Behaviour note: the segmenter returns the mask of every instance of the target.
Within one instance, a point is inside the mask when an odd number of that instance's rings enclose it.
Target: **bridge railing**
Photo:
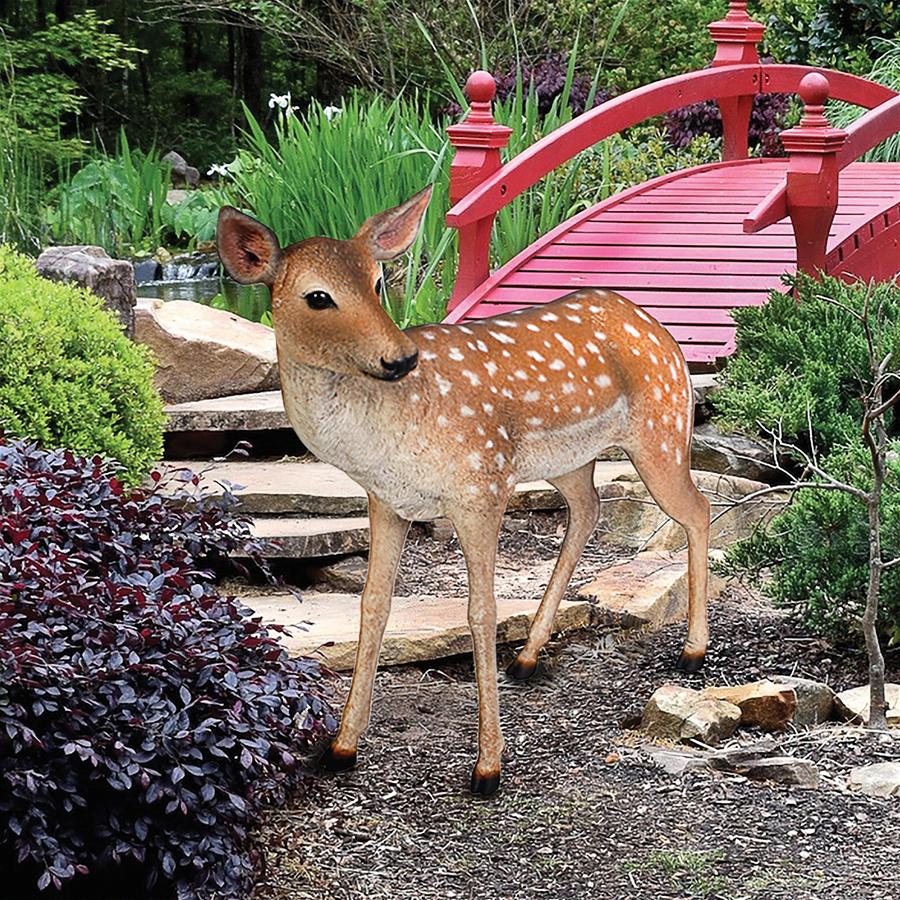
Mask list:
[[[488,277],[490,237],[496,213],[563,163],[606,138],[649,119],[693,103],[716,99],[723,118],[723,159],[740,159],[748,156],[747,135],[753,99],[758,93],[797,92],[804,78],[811,73],[825,74],[831,97],[870,109],[887,103],[897,95],[891,89],[851,74],[796,65],[760,64],[756,44],[765,29],[746,14],[746,2],[731,0],[727,17],[708,26],[718,48],[711,68],[658,81],[613,99],[581,115],[540,140],[503,165],[499,153],[508,140],[510,130],[496,124],[490,111],[495,89],[491,75],[477,71],[466,83],[472,109],[464,122],[449,129],[450,139],[457,151],[451,169],[451,208],[446,217],[447,225],[459,229],[459,267],[450,305],[451,309]]]
[[[804,104],[804,115],[798,127],[782,132],[781,137],[789,156],[788,170],[783,180],[770,191],[744,219],[744,233],[755,233],[788,216],[791,220],[797,245],[797,269],[812,274],[826,269],[827,241],[839,199],[839,172],[896,132],[900,131],[900,95],[895,94],[859,118],[845,131],[830,127],[824,113],[824,107],[830,93],[830,77],[814,71],[803,76],[798,89]]]

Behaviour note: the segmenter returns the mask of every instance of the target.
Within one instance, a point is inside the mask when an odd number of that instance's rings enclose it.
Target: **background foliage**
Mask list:
[[[161,456],[164,417],[161,400],[153,384],[154,367],[147,347],[133,343],[123,333],[117,320],[102,308],[100,301],[85,290],[39,278],[30,261],[0,245],[0,428],[8,434],[40,441],[45,447],[64,446],[77,451],[103,454],[121,462],[129,480],[138,481]]]

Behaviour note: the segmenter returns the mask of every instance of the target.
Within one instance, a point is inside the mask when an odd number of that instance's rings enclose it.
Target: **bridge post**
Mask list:
[[[470,109],[464,121],[446,129],[455,151],[450,170],[449,200],[452,206],[477,187],[501,166],[500,150],[507,145],[512,129],[495,123],[491,106],[497,89],[492,75],[484,71],[476,71],[467,80],[465,90],[470,103]],[[494,215],[459,228],[458,271],[449,304],[451,310],[490,275],[490,240]]]
[[[753,64],[759,62],[757,45],[765,30],[765,25],[752,19],[747,12],[747,0],[729,0],[729,10],[724,19],[710,24],[708,30],[716,45],[716,51],[712,67],[740,64]],[[718,100],[723,126],[723,160],[743,159],[748,157],[748,137],[750,117],[754,99],[753,95],[733,98],[725,98]]]
[[[830,86],[826,76],[812,71],[801,80],[798,92],[804,104],[804,113],[799,125],[781,133],[782,142],[789,156],[786,202],[797,244],[797,269],[816,277],[825,267],[827,241],[838,203],[839,173],[836,155],[847,139],[847,132],[830,126],[824,114],[824,106],[829,94]]]

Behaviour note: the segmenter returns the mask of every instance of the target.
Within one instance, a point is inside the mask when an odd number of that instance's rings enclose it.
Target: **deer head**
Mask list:
[[[316,237],[281,248],[275,234],[263,224],[232,207],[224,207],[219,211],[216,240],[218,252],[229,274],[241,284],[265,284],[271,289],[273,321],[280,352],[305,365],[349,375],[364,375],[387,381],[399,380],[418,364],[418,350],[412,340],[396,327],[380,304],[381,261],[393,259],[407,251],[417,237],[433,189],[429,186],[399,206],[374,215],[365,222],[354,237],[345,241]]]

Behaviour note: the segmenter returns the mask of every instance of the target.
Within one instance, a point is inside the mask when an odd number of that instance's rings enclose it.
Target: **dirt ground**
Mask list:
[[[840,690],[866,681],[864,659],[804,634],[746,589],[734,589],[711,607],[711,653],[704,674],[685,677],[672,669],[683,638],[683,625],[640,636],[602,628],[570,635],[550,646],[538,677],[522,685],[500,676],[503,727],[507,745],[501,790],[488,801],[475,800],[466,790],[476,744],[476,694],[470,658],[380,672],[372,722],[356,771],[318,778],[289,808],[273,811],[259,837],[267,860],[255,900],[503,900],[617,898],[756,900],[900,900],[900,803],[847,793],[842,778],[853,765],[900,758],[900,733],[880,737],[853,726],[831,725],[776,737],[780,751],[815,761],[822,771],[822,786],[814,790],[754,783],[737,776],[696,772],[675,777],[654,766],[641,735],[625,727],[659,685],[672,680],[691,685],[736,683],[778,673],[818,678]],[[536,539],[535,556],[552,555],[556,527],[551,522]],[[428,571],[429,548],[414,544],[407,560],[415,570]],[[595,564],[609,564],[617,552],[594,543]],[[890,678],[900,680],[900,653],[889,656]],[[513,533],[503,543],[521,553],[525,539]],[[502,667],[514,656],[514,647],[501,652]],[[440,551],[449,565],[453,546]],[[760,738],[742,731],[740,742]]]

